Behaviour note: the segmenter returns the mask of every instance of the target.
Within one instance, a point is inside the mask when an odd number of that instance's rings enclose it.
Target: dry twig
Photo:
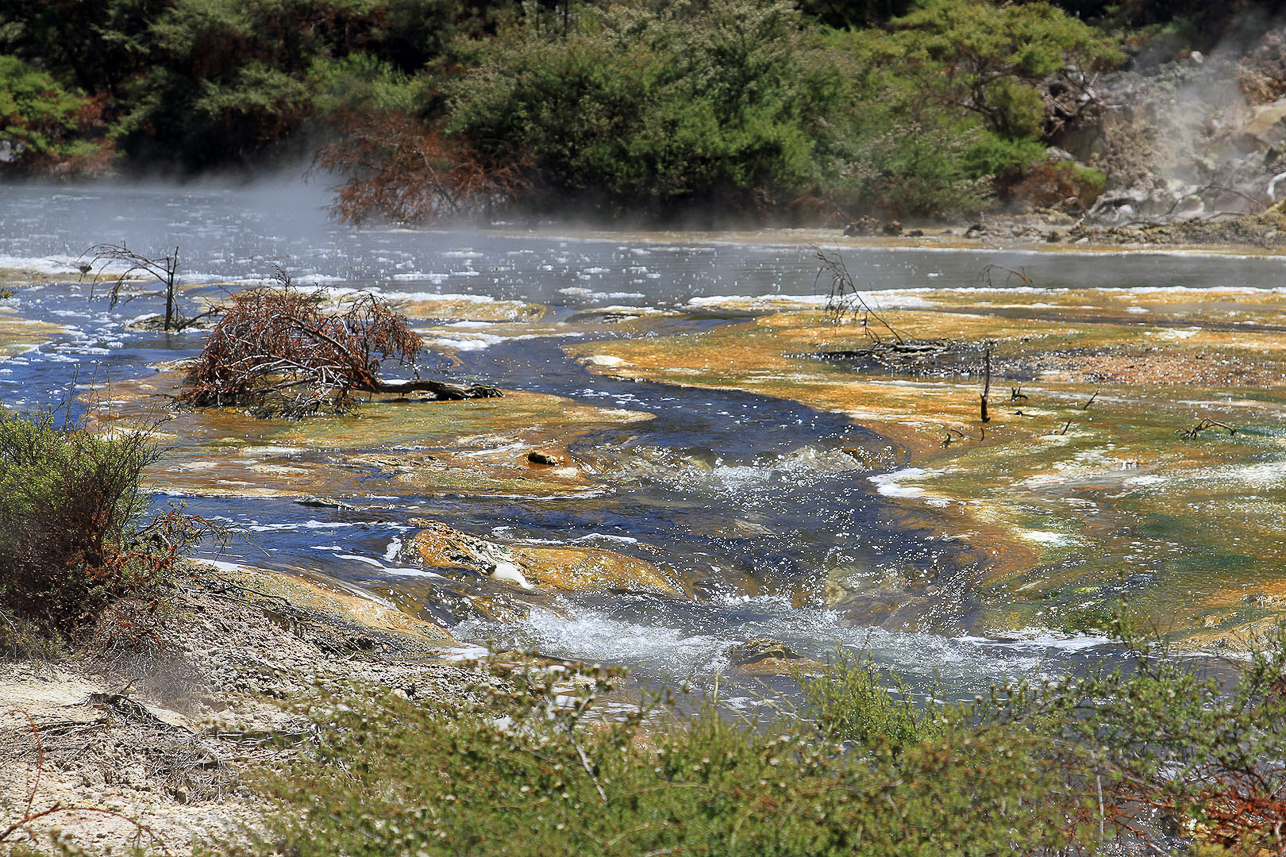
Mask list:
[[[1194,426],[1186,430],[1177,430],[1176,433],[1180,433],[1184,439],[1194,439],[1198,437],[1202,431],[1214,428],[1221,428],[1227,430],[1230,436],[1236,435],[1237,431],[1235,428],[1217,421],[1207,418],[1203,418]]]
[[[816,257],[821,263],[817,276],[819,280],[824,273],[830,277],[831,282],[827,300],[826,312],[832,323],[838,324],[848,317],[857,320],[859,316],[865,333],[877,343],[882,339],[872,328],[872,322],[886,330],[899,345],[905,344],[904,337],[879,313],[869,305],[839,254],[829,254],[819,248],[816,252]]]

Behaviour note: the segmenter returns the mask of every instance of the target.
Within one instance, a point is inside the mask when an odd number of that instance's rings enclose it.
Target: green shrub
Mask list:
[[[622,721],[599,716],[594,702],[605,685],[600,674],[532,664],[504,670],[502,685],[488,685],[481,675],[474,700],[413,700],[389,691],[323,690],[306,708],[320,728],[318,753],[260,781],[273,802],[261,851],[295,855],[594,855],[689,854],[734,857],[761,855],[1019,855],[1063,841],[1066,818],[1077,813],[1075,799],[1052,778],[1058,771],[1034,760],[1032,739],[1021,731],[991,725],[980,730],[942,730],[892,752],[886,746],[853,752],[800,721],[778,721],[764,730],[727,718],[710,704],[690,717],[658,704]]]
[[[1092,786],[1108,817],[1127,829],[1147,830],[1158,816],[1189,828],[1195,841],[1229,848],[1241,854],[1282,853],[1286,839],[1286,623],[1244,641],[1250,657],[1211,667],[1209,660],[1180,657],[1124,628],[1118,620],[1113,631],[1124,638],[1129,653],[1113,667],[1101,666],[1039,686],[1019,688],[979,708],[993,722],[1004,721],[1048,738],[1047,760]]]
[[[788,2],[720,0],[709,4],[678,3],[654,11],[627,4],[581,9],[571,33],[538,18],[478,46],[474,67],[453,87],[447,127],[494,161],[522,161],[530,170],[533,187],[543,187],[555,197],[597,204],[612,212],[663,214],[677,206],[702,207],[739,215],[780,204],[810,186],[817,179],[812,153],[813,125],[826,107],[828,63],[814,61],[803,18]]]
[[[61,86],[48,74],[31,67],[17,57],[0,55],[0,142],[10,146],[10,164],[35,171],[47,171],[60,166],[65,169],[100,169],[106,166],[110,151],[102,141],[89,139],[98,130],[99,108],[94,102]]]
[[[1120,62],[1124,57],[1117,42],[1045,1],[997,4],[978,0],[926,0],[914,11],[891,22],[890,51],[900,58],[904,70],[919,80],[927,97],[946,107],[978,115],[999,136],[1015,139],[1040,135],[1046,114],[1041,90],[1057,80],[1072,86],[1079,85],[1079,75]]]
[[[0,412],[0,608],[49,635],[68,637],[92,621],[117,598],[153,596],[172,577],[185,549],[202,533],[201,522],[172,511],[151,520],[146,519],[146,497],[139,487],[143,469],[157,458],[157,449],[144,431],[99,436],[79,427],[59,426],[50,412],[27,415]]]
[[[820,675],[800,674],[798,678],[804,698],[815,711],[819,728],[830,737],[864,745],[885,744],[896,750],[944,734],[955,713],[937,703],[918,708],[903,680],[895,673],[885,674],[877,668],[869,655],[859,656],[843,648],[838,648],[825,672]]]

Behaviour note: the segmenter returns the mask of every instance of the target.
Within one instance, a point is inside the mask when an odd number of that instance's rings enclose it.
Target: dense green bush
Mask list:
[[[1039,763],[1031,753],[1036,745],[1025,733],[1000,726],[942,730],[894,749],[876,733],[861,750],[850,749],[803,723],[777,723],[765,731],[725,718],[713,706],[680,721],[664,705],[622,721],[598,720],[594,704],[604,678],[588,670],[576,678],[563,667],[532,665],[505,670],[499,687],[480,681],[476,702],[413,700],[391,693],[325,691],[307,707],[321,729],[318,753],[262,783],[275,802],[263,851],[297,855],[519,855],[693,853],[739,857],[758,855],[1020,855],[1064,841],[1066,819],[1079,813],[1076,796],[1060,786],[1057,769]]]
[[[925,97],[945,107],[978,115],[990,130],[1008,139],[1034,138],[1041,134],[1046,120],[1045,96],[1049,84],[1055,80],[1072,89],[1081,86],[1081,76],[1122,60],[1124,56],[1113,40],[1047,2],[993,4],[984,0],[928,0],[913,12],[892,22],[888,48],[921,86]]]
[[[175,512],[147,519],[147,498],[139,486],[143,469],[156,459],[157,451],[146,432],[132,431],[102,436],[77,427],[60,426],[50,412],[24,415],[0,411],[0,612],[11,614],[48,634],[67,637],[93,621],[106,606],[123,597],[152,597],[173,576],[185,550],[201,533],[200,522]]]
[[[100,137],[99,108],[93,101],[59,86],[53,77],[30,66],[17,57],[0,55],[0,143],[9,146],[9,163],[0,163],[0,167],[22,168],[31,171],[50,171],[58,168],[75,171],[103,168],[111,154],[110,149]]]
[[[709,4],[679,3],[653,9],[624,4],[580,11],[570,32],[564,32],[556,18],[538,19],[477,46],[476,65],[453,87],[447,127],[493,158],[504,155],[529,165],[533,187],[541,187],[554,196],[655,215],[679,205],[740,213],[785,202],[815,181],[811,127],[826,109],[827,64],[817,62],[804,30],[805,21],[789,3],[718,0]]]
[[[395,200],[399,183],[417,192],[448,173],[443,200],[357,212],[355,217],[456,216],[519,203],[529,211],[582,210],[652,219],[700,213],[704,220],[759,218],[829,220],[871,212],[900,218],[972,215],[1028,177],[1047,135],[1083,107],[1087,75],[1121,58],[1116,42],[1046,2],[996,3],[985,0],[868,0],[858,3],[721,0],[660,3],[486,0],[109,0],[96,3],[0,1],[0,55],[13,55],[0,70],[0,103],[11,139],[24,138],[23,170],[83,163],[104,166],[113,147],[86,142],[105,133],[129,163],[202,169],[306,154],[302,147],[352,139],[365,153],[339,206],[350,217],[353,199]],[[398,146],[370,147],[360,138],[377,125],[402,129]],[[322,168],[343,170],[343,159],[323,147]],[[463,184],[469,205],[451,200]],[[360,187],[373,177],[379,193]]]
[[[524,663],[492,666],[461,699],[415,699],[387,690],[327,688],[305,708],[320,729],[318,749],[284,770],[262,775],[258,785],[273,799],[266,818],[267,838],[255,853],[381,855],[417,854],[493,855],[697,853],[711,855],[981,855],[1095,852],[1101,846],[1171,854],[1178,830],[1196,854],[1280,854],[1286,821],[1286,631],[1286,625],[1250,641],[1250,659],[1218,665],[1178,657],[1129,637],[1116,664],[1053,680],[994,689],[970,704],[912,706],[898,678],[876,670],[868,657],[840,654],[822,675],[801,678],[810,709],[798,719],[783,713],[770,724],[737,721],[711,704],[688,716],[658,701],[623,719],[596,706],[612,677],[592,668]]]
[[[1194,839],[1245,854],[1282,853],[1286,845],[1286,649],[1286,623],[1243,640],[1249,656],[1220,662],[1181,656],[1121,628],[1118,620],[1115,631],[1124,638],[1129,653],[1114,666],[1095,666],[1082,675],[1067,676],[1046,684],[1012,689],[978,707],[979,718],[1017,726],[1048,739],[1047,760],[1092,786],[1109,823],[1123,830],[1145,832],[1159,825],[1180,828]]]
[[[843,741],[852,741],[862,745],[885,744],[894,751],[944,734],[958,713],[937,703],[917,707],[908,688],[897,673],[886,674],[878,669],[869,655],[864,657],[838,647],[826,672],[819,675],[801,673],[798,677],[803,695],[815,713],[818,726],[829,737]]]

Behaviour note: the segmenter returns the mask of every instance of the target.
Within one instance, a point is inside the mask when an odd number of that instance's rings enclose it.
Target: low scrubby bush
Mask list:
[[[895,673],[885,673],[878,669],[869,655],[861,656],[839,647],[827,671],[818,675],[802,673],[798,677],[804,697],[815,712],[818,726],[828,737],[868,745],[877,741],[895,749],[944,734],[956,713],[950,708],[935,704],[917,706],[903,680]]]
[[[52,413],[19,414],[0,412],[0,611],[45,634],[65,638],[91,624],[110,603],[124,597],[151,598],[173,577],[187,547],[204,532],[203,522],[173,510],[154,518],[147,517],[147,497],[141,489],[142,472],[159,454],[147,431],[126,431],[114,434],[95,434],[80,426],[60,425]]]
[[[461,699],[415,699],[387,690],[327,688],[306,706],[319,728],[317,752],[259,780],[272,801],[258,853],[380,855],[702,854],[707,855],[981,855],[1129,853],[1281,854],[1286,816],[1286,631],[1286,626],[1252,641],[1252,657],[1216,668],[1173,656],[1129,638],[1117,664],[1058,679],[996,689],[972,703],[913,705],[898,678],[876,669],[869,657],[840,653],[823,674],[800,679],[809,710],[757,726],[731,717],[712,703],[687,716],[658,701],[623,719],[595,704],[612,678],[592,669],[524,663],[495,667]]]
[[[1058,768],[1039,763],[1031,735],[999,724],[975,729],[926,729],[911,741],[895,723],[891,737],[873,729],[859,748],[801,720],[781,721],[764,730],[728,718],[711,705],[688,718],[659,703],[623,720],[600,717],[594,702],[607,683],[601,674],[533,664],[504,669],[499,685],[480,679],[475,702],[411,700],[400,694],[326,690],[307,707],[320,728],[318,752],[262,783],[275,802],[262,851],[298,855],[402,855],[696,854],[711,855],[1019,855],[1063,841],[1067,818],[1076,816],[1076,796],[1060,786]],[[855,661],[838,669],[861,669]]]

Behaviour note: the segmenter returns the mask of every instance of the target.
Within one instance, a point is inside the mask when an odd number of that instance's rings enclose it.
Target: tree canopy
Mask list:
[[[1266,1],[1160,3],[1145,0],[1108,4],[1094,0],[866,0],[851,3],[805,0],[698,0],[588,3],[581,0],[108,0],[99,2],[0,0],[0,138],[27,154],[8,161],[8,171],[94,169],[168,166],[183,170],[256,166],[324,147],[318,163],[349,180],[337,207],[344,216],[409,220],[490,215],[509,206],[518,216],[587,208],[606,216],[823,219],[870,211],[891,216],[931,216],[974,212],[1015,184],[1046,175],[1059,186],[1076,177],[1044,162],[1045,145],[1061,123],[1076,122],[1094,72],[1121,60],[1122,29],[1139,22],[1210,41],[1239,10],[1276,8]]]

